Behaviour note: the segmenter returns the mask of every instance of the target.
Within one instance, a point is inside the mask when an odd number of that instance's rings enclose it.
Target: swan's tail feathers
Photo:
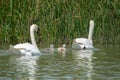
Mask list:
[[[21,52],[17,49],[15,49],[11,44],[8,50],[8,53],[11,55],[21,55]]]

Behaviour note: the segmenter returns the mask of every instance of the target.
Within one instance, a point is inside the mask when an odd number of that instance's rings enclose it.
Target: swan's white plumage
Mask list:
[[[85,38],[76,38],[75,41],[76,43],[86,45],[93,45],[92,40],[89,40]]]
[[[18,44],[14,46],[14,48],[19,50],[22,54],[32,54],[30,53],[34,54],[38,54],[37,53],[39,54],[40,52],[36,47],[29,43],[21,43],[23,44]]]
[[[90,25],[89,29],[89,33],[88,38],[78,38],[74,39],[72,46],[73,49],[90,49],[94,48],[92,38],[92,36],[94,28],[94,21],[92,20],[91,19],[89,25]]]
[[[15,52],[18,50],[19,51],[21,55],[31,55],[40,54],[40,52],[35,41],[34,35],[34,31],[37,31],[38,30],[38,26],[36,24],[32,24],[34,25],[31,25],[30,30],[30,35],[32,44],[30,43],[25,43],[17,44],[13,46],[10,46],[9,52],[10,51],[12,51],[13,54],[13,50]]]

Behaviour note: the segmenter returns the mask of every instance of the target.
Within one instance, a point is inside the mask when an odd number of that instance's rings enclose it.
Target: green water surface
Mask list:
[[[62,53],[55,52],[53,53],[49,52],[45,52],[45,50],[39,49],[42,51],[42,55],[38,56],[19,56],[11,55],[13,56],[8,55],[8,54],[7,50],[0,50],[0,80],[120,80],[120,46],[118,45],[96,45],[97,48],[93,50],[73,50],[69,48],[67,48],[67,51]]]

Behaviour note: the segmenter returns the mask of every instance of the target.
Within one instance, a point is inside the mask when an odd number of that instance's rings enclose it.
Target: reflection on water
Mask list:
[[[75,62],[77,62],[81,69],[82,70],[83,70],[86,75],[84,75],[88,78],[85,80],[92,80],[92,76],[93,66],[92,60],[93,58],[92,54],[93,56],[93,50],[78,50],[80,51],[76,50],[78,51],[74,50],[73,49],[73,53],[75,60]]]
[[[7,50],[0,50],[0,80],[120,80],[120,47],[118,46],[115,47],[111,46],[100,46],[99,44],[99,51],[98,49],[92,50],[76,50],[66,49],[68,50],[64,53],[54,52],[53,53],[49,52],[49,49],[44,49],[41,56],[18,56],[8,55],[8,54]]]
[[[36,66],[38,66],[36,61],[38,60],[39,56],[10,56],[9,61],[10,64],[15,64],[14,67],[15,70],[16,68],[16,74],[17,72],[16,76],[19,78],[17,79],[22,79],[33,80],[37,80],[35,78],[36,70]]]

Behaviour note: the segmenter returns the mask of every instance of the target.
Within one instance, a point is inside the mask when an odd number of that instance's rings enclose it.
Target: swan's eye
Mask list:
[[[36,33],[38,30],[38,28],[35,28]]]

